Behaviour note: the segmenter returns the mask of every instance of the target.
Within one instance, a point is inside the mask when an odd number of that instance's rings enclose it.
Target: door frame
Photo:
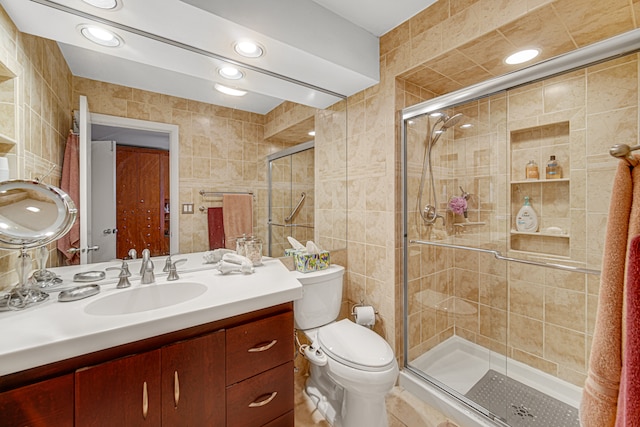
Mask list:
[[[179,253],[179,153],[179,126],[172,124],[120,117],[107,115],[96,113],[90,113],[91,117],[91,123],[101,125],[165,133],[169,134],[170,148],[169,147],[170,165],[170,254],[175,254]]]

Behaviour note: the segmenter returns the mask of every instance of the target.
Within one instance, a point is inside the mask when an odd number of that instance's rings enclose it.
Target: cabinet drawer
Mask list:
[[[293,313],[289,311],[278,315],[228,329],[226,333],[226,383],[230,385],[287,362],[293,358]]]
[[[293,360],[285,364],[236,384],[227,387],[226,393],[227,409],[227,427],[255,427],[262,426],[292,410],[294,405],[293,386]]]
[[[285,414],[272,421],[267,423],[262,427],[294,427],[295,423],[294,412],[293,410]]]

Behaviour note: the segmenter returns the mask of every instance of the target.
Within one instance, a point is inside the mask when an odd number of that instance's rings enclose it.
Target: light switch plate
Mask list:
[[[182,214],[193,214],[194,212],[194,204],[183,204],[182,207]]]

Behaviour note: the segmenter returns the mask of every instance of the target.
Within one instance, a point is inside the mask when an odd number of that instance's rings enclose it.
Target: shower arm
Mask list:
[[[298,212],[302,204],[306,198],[306,193],[302,191],[301,196],[301,197],[297,204],[288,216],[284,219],[285,223],[291,222],[294,217]]]
[[[599,270],[577,267],[560,264],[535,261],[518,258],[507,257],[501,254],[499,251],[466,246],[432,242],[431,241],[415,240],[410,240],[409,243],[413,243],[431,246],[441,247],[453,249],[459,249],[476,252],[491,254],[497,259],[512,262],[561,270],[594,275],[600,275],[601,271]]]

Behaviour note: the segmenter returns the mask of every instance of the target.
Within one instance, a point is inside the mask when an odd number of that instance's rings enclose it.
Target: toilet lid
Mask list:
[[[365,327],[356,324],[347,319],[318,328],[318,340],[321,347],[330,357],[348,366],[363,370],[376,371],[386,370],[394,362],[394,354],[388,343],[380,335]]]

